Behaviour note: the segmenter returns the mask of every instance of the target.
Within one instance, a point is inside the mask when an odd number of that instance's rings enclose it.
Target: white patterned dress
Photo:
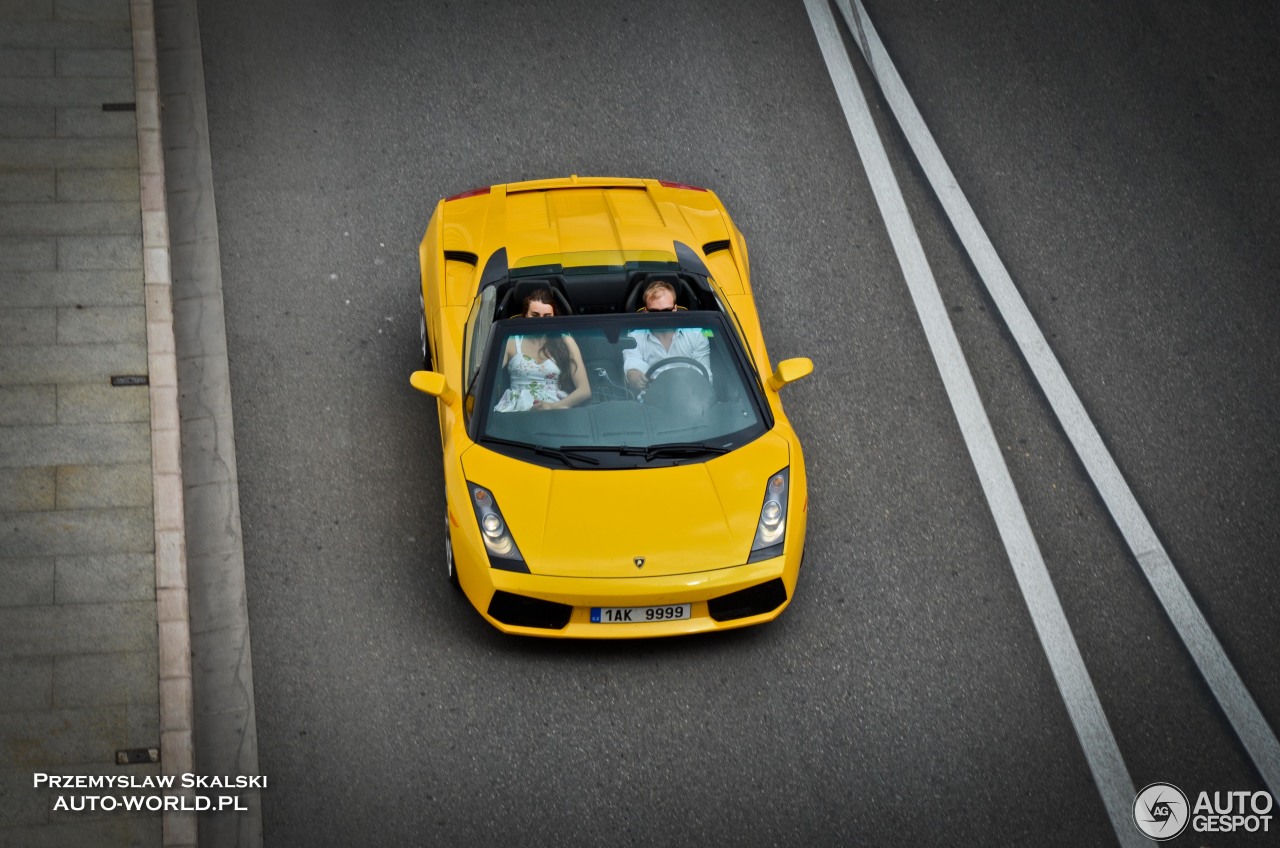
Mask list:
[[[540,362],[522,351],[523,336],[514,336],[515,352],[507,364],[511,385],[503,394],[495,407],[496,412],[525,411],[533,408],[535,401],[541,404],[554,403],[566,397],[567,393],[558,387],[560,369],[552,357]]]

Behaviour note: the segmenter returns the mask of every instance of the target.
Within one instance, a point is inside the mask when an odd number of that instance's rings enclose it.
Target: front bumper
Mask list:
[[[487,569],[488,581],[464,580],[463,588],[472,604],[495,627],[506,633],[556,638],[616,639],[657,637],[732,629],[768,622],[778,616],[789,604],[797,581],[801,556],[797,554],[705,572],[650,578],[572,578],[540,576]],[[592,623],[592,607],[638,607],[663,606],[690,603],[691,615],[685,619],[614,624]]]

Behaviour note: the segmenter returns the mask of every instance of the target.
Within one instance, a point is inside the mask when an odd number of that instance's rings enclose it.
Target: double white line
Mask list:
[[[1026,602],[1118,838],[1123,845],[1146,845],[1130,819],[1135,790],[1065,617],[988,420],[902,196],[826,0],[805,0],[809,16],[960,427]],[[859,0],[835,0],[933,189],[1072,444],[1158,598],[1272,794],[1280,795],[1280,745],[1187,589],[1026,306],[923,121]]]

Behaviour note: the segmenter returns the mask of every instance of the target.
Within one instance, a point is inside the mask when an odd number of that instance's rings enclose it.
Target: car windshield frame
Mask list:
[[[723,312],[681,309],[675,312],[571,315],[533,319],[517,317],[493,321],[478,373],[468,397],[470,440],[492,451],[544,467],[595,470],[648,468],[700,463],[741,448],[771,431],[776,426],[759,378],[733,322]],[[544,443],[514,437],[505,420],[495,421],[495,416],[547,415],[631,414],[621,404],[637,404],[636,400],[616,392],[616,379],[600,385],[592,378],[593,399],[568,411],[499,412],[494,410],[498,384],[506,379],[502,362],[507,340],[534,329],[539,334],[565,333],[585,342],[598,336],[618,353],[635,345],[629,333],[640,329],[653,331],[672,330],[698,330],[717,346],[711,379],[701,391],[716,391],[715,382],[731,397],[710,403],[718,415],[704,415],[703,431],[692,426],[672,428],[673,437],[619,443],[598,443],[584,439]],[[679,424],[699,417],[686,410],[662,409],[651,404],[641,416],[647,421],[660,414]],[[591,351],[582,349],[584,365],[592,377]],[[591,408],[612,403],[610,411],[591,413]],[[707,433],[706,438],[685,438],[685,433]],[[743,427],[731,427],[740,421],[745,422]],[[611,390],[606,397],[600,388]]]

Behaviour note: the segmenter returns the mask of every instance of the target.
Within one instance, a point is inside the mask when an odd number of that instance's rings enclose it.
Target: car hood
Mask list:
[[[550,469],[505,456],[478,445],[465,451],[462,462],[467,479],[491,490],[531,573],[550,576],[615,578],[678,575],[740,565],[747,561],[759,517],[768,476],[788,465],[788,447],[782,438],[770,433],[730,453],[707,461],[671,467],[610,470]]]

